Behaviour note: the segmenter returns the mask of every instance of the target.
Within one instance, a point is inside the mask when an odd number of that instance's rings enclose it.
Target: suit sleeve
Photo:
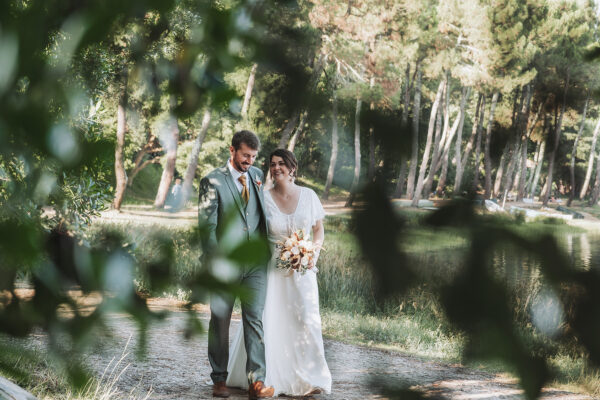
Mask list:
[[[200,227],[206,227],[208,232],[208,236],[203,237],[202,240],[204,250],[213,250],[217,245],[217,240],[216,231],[218,219],[218,211],[219,203],[218,194],[216,189],[209,179],[205,177],[201,180],[199,188],[198,218]]]

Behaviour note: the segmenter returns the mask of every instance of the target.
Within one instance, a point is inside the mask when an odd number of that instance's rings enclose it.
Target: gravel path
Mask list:
[[[92,366],[99,377],[106,369],[110,371],[125,351],[124,359],[114,370],[120,372],[124,369],[116,384],[124,399],[132,392],[141,398],[148,394],[150,399],[212,399],[209,378],[210,369],[207,357],[206,335],[200,335],[186,341],[183,336],[186,314],[179,311],[172,311],[165,320],[152,327],[148,339],[148,353],[143,360],[135,358],[136,325],[125,316],[116,314],[111,316],[109,323],[114,332],[114,339],[106,341],[87,357],[87,364]],[[346,344],[331,340],[325,340],[326,357],[333,376],[332,394],[314,395],[314,399],[382,399],[371,380],[375,376],[393,382],[404,382],[432,398],[475,399],[519,399],[524,398],[516,382],[491,374],[458,366],[422,360],[418,358],[395,353]],[[590,397],[549,389],[544,391],[543,398],[586,399]],[[247,399],[245,392],[234,390],[231,399]],[[231,335],[239,328],[239,318],[233,317]],[[201,311],[200,316],[204,324],[208,324],[209,315]]]
[[[163,399],[212,399],[209,378],[210,369],[207,356],[207,335],[201,335],[189,340],[184,339],[183,334],[186,316],[182,311],[173,310],[164,321],[152,327],[148,337],[148,353],[143,360],[135,358],[136,325],[123,315],[112,315],[109,324],[115,333],[112,341],[104,341],[87,359],[87,365],[92,366],[99,377],[105,371],[109,373],[124,353],[123,359],[114,370],[119,376],[115,384],[121,394],[120,398],[129,398],[132,393],[138,398]],[[377,394],[376,385],[371,382],[374,377],[396,383],[402,382],[423,393],[429,398],[476,399],[520,399],[525,398],[516,381],[492,374],[465,368],[461,366],[427,361],[415,357],[374,349],[346,344],[331,340],[325,340],[326,357],[333,377],[332,393],[314,396],[315,399],[381,399],[386,398]],[[190,209],[175,213],[154,210],[151,206],[132,206],[124,208],[123,212],[109,211],[102,213],[101,219],[125,223],[134,219],[139,223],[182,226],[196,224],[196,210]],[[589,399],[592,397],[551,389],[544,389],[542,399]],[[326,204],[327,215],[348,212],[341,203]],[[246,393],[240,390],[234,390],[231,399],[246,399]],[[230,332],[232,336],[239,327],[239,319],[234,317]],[[200,310],[200,315],[206,327],[209,317],[206,310]]]

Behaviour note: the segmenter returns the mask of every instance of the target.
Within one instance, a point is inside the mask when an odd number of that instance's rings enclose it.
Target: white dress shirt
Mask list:
[[[230,158],[227,163],[227,165],[238,190],[239,193],[241,193],[243,188],[243,186],[239,179],[240,176],[243,175],[246,177],[246,185],[248,186],[250,183],[247,171],[243,173],[234,168],[231,162]]]

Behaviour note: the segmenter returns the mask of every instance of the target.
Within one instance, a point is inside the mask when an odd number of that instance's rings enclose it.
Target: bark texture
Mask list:
[[[121,84],[117,109],[117,122],[115,154],[115,170],[116,184],[115,197],[113,201],[113,209],[120,210],[127,185],[127,176],[125,171],[123,155],[125,142],[126,127],[126,110],[128,101],[127,86],[127,68],[124,68],[121,75]]]
[[[499,96],[499,92],[495,91],[493,94],[492,99],[487,127],[484,154],[485,183],[485,199],[489,199],[491,196],[492,168],[490,149],[492,131],[494,119],[495,110],[498,100]]]
[[[169,123],[169,131],[166,135],[164,147],[166,151],[166,161],[161,178],[154,204],[155,208],[163,208],[167,198],[170,186],[174,177],[179,131],[177,121],[173,116]]]
[[[257,68],[257,64],[255,63],[252,68],[248,79],[247,86],[245,93],[243,104],[241,111],[241,115],[243,118],[247,117],[249,107],[253,89]]]
[[[193,181],[196,173],[200,152],[208,130],[211,118],[211,114],[210,109],[206,109],[204,112],[200,130],[194,143],[182,185],[182,205],[187,201],[192,190]]]
[[[335,170],[335,166],[337,162],[338,150],[338,134],[337,111],[337,98],[334,87],[333,101],[332,108],[332,138],[331,136],[332,143],[331,154],[329,166],[323,195],[323,199],[327,200],[329,198],[329,194],[333,180]]]
[[[597,141],[598,134],[600,131],[600,117],[596,124],[593,134],[588,163],[585,179],[579,196],[580,200],[584,198],[587,193],[592,173],[595,155],[595,149]]]
[[[429,161],[429,156],[431,148],[434,130],[435,128],[439,105],[445,84],[445,80],[441,80],[437,90],[436,97],[432,106],[429,122],[428,133],[425,148],[420,167],[416,188],[411,203],[413,207],[417,206],[422,194],[423,187],[426,169]]]
[[[351,207],[354,201],[359,182],[360,176],[361,164],[360,141],[360,117],[362,102],[360,99],[357,99],[355,114],[354,146],[355,156],[355,161],[354,176],[349,197],[348,198],[345,205],[347,207]]]
[[[414,186],[416,178],[416,173],[418,160],[419,144],[419,124],[420,112],[421,90],[422,70],[417,69],[413,107],[412,131],[411,154],[410,167],[407,182],[407,197],[412,200],[414,193]]]
[[[542,201],[543,205],[547,206],[552,190],[554,166],[556,156],[559,144],[562,127],[562,122],[566,107],[567,93],[569,88],[570,78],[570,73],[571,72],[567,71],[567,75],[562,103],[559,117],[555,129],[554,141],[554,145],[549,160],[548,172],[547,181],[547,189],[544,193]]]
[[[570,206],[574,198],[575,194],[576,187],[575,176],[575,164],[578,144],[580,140],[585,125],[586,117],[587,110],[589,101],[589,96],[588,96],[584,105],[581,122],[576,138],[574,142],[573,147],[571,154],[570,166],[570,178],[571,188],[569,194],[569,198],[566,206]]]

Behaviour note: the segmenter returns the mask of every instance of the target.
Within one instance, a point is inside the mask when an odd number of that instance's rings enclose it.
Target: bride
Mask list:
[[[297,272],[290,273],[274,267],[272,262],[268,272],[267,292],[263,317],[266,369],[265,385],[275,387],[275,395],[284,394],[294,396],[299,396],[324,392],[329,393],[331,389],[331,375],[325,359],[320,319],[316,267],[302,274]],[[270,172],[274,182],[274,187],[265,193],[264,199],[269,231],[269,240],[272,245],[296,231],[303,228],[312,233],[313,243],[320,248],[324,238],[323,218],[324,210],[315,192],[308,188],[299,186],[294,183],[298,164],[293,152],[278,148],[270,156]],[[242,329],[239,329],[231,345],[226,386],[248,388],[248,379],[245,373],[246,357]],[[317,267],[318,252],[312,266]]]

